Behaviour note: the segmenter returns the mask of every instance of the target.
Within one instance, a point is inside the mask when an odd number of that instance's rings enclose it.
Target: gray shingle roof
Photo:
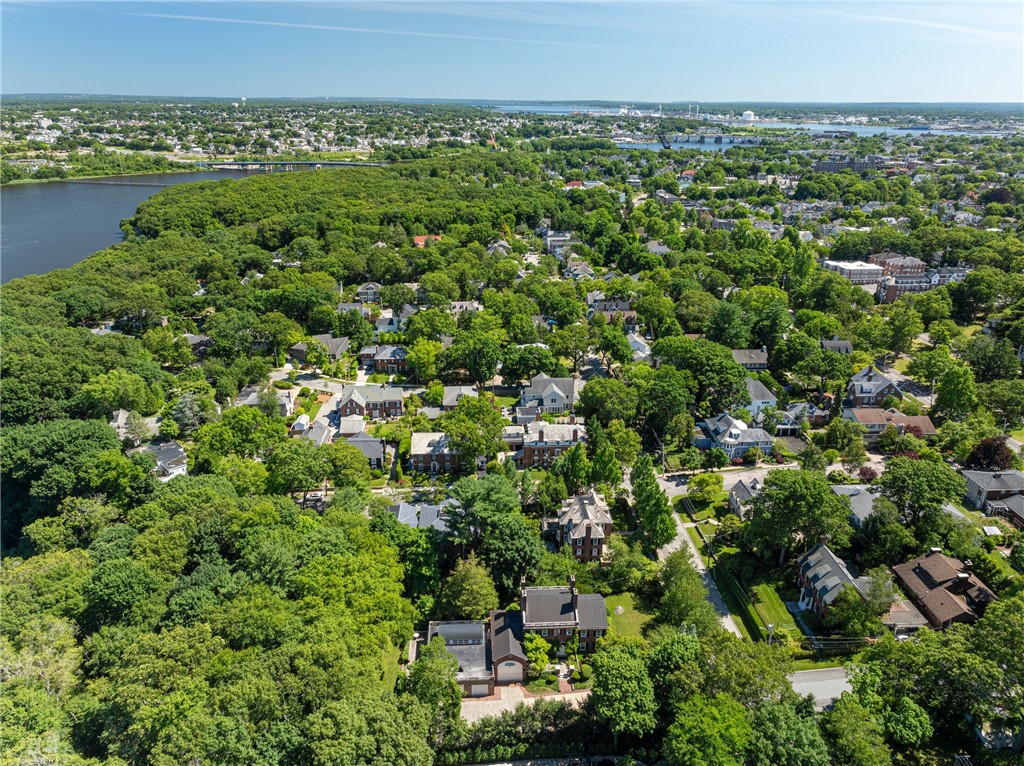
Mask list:
[[[1024,492],[1024,472],[1014,470],[1006,471],[987,472],[981,471],[963,471],[963,477],[979,485],[985,492],[994,491],[1010,491],[1015,490]]]
[[[860,592],[859,584],[849,571],[844,561],[838,557],[824,544],[818,544],[798,560],[799,571],[811,582],[813,590],[818,594],[820,600],[827,605],[832,603],[844,586],[850,586]]]
[[[734,349],[731,352],[735,362],[743,366],[750,365],[766,365],[768,361],[768,356],[767,352],[761,349]]]
[[[492,652],[492,662],[496,662],[512,656],[525,662],[527,658],[521,644],[522,632],[522,612],[513,610],[495,614],[492,624],[491,646]]]
[[[580,594],[578,598],[578,626],[580,630],[608,630],[608,625],[607,611],[604,598],[598,594]]]
[[[571,605],[571,595],[569,587],[536,587],[525,589],[526,601],[524,613],[524,625],[528,627],[535,624],[546,624],[559,623],[570,625],[575,623],[575,617]]]
[[[746,389],[752,402],[765,401],[777,401],[776,397],[764,384],[757,380],[748,377],[745,380]]]

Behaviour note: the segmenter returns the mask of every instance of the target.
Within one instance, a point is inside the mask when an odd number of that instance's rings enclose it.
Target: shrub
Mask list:
[[[274,387],[278,389],[285,390],[290,389],[294,387],[294,385],[290,380],[278,380],[273,383]]]
[[[299,391],[299,397],[305,398],[309,396],[312,392],[309,387],[303,386]]]
[[[862,466],[858,472],[858,477],[861,483],[870,483],[877,479],[879,474],[877,470],[869,466]]]
[[[839,452],[834,449],[829,449],[824,451],[822,456],[828,466],[836,462],[839,458]]]
[[[590,680],[593,674],[592,666],[587,664],[583,664],[580,671],[582,676],[583,680]]]
[[[582,678],[581,674],[579,670],[574,670],[571,675],[571,680],[574,682],[579,682]]]

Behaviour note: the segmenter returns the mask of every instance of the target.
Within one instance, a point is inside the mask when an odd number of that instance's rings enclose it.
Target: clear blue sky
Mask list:
[[[955,2],[818,0],[814,2],[683,0],[652,2],[566,1],[548,3],[492,0],[312,3],[298,2],[2,2],[2,91],[246,97],[364,96],[377,97],[688,101],[1024,101],[1024,2]]]

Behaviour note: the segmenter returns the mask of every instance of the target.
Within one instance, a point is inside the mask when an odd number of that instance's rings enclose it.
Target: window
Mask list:
[[[584,630],[581,630],[579,635],[580,635],[581,638],[587,637],[588,635],[588,631]]]
[[[601,637],[603,632],[602,630],[595,630],[594,633],[595,637]]]
[[[556,628],[557,629],[553,629],[552,634],[554,636],[559,636],[561,632],[561,630]]]
[[[541,632],[541,636],[543,637],[547,637],[548,635],[548,630],[546,629],[542,629]]]

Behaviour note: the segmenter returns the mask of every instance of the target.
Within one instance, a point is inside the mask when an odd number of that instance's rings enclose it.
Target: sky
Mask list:
[[[292,1],[255,3],[244,0],[211,2],[56,2],[4,0],[0,4],[1,92],[240,97],[345,97],[627,101],[1024,102],[1024,2],[970,0],[861,2],[853,0],[637,1],[423,0],[315,3]]]

